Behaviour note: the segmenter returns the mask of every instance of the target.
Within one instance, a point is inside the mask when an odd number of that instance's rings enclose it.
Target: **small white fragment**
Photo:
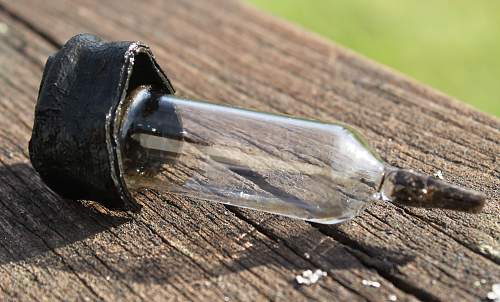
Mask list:
[[[388,296],[388,300],[391,301],[397,301],[397,296],[393,294],[392,294]]]
[[[472,284],[476,287],[480,287],[481,285],[480,281],[477,280]]]
[[[381,287],[380,286],[380,283],[376,281],[366,280],[363,279],[362,282],[363,285],[372,287],[377,288]]]
[[[433,175],[435,177],[441,180],[445,179],[444,178],[443,173],[441,170],[436,171]]]
[[[377,192],[372,195],[372,196],[375,200],[379,200],[387,202],[392,200],[386,196],[383,192]]]
[[[480,251],[483,253],[485,253],[491,255],[496,258],[499,258],[500,256],[500,251],[495,249],[495,248],[490,245],[482,243],[478,246]]]
[[[250,242],[248,241],[243,244],[243,245],[245,248],[249,248],[253,246],[254,245]]]
[[[310,254],[306,252],[305,254],[304,252],[304,256],[306,259],[310,259]]]
[[[314,271],[308,270],[304,271],[301,275],[296,276],[295,281],[300,285],[310,285],[315,283],[322,277],[328,276],[327,275],[327,273],[319,269],[318,269],[313,272]]]
[[[497,283],[492,285],[492,290],[487,294],[487,298],[495,302],[500,302],[500,283]]]
[[[0,34],[4,35],[7,34],[7,33],[9,29],[7,24],[0,22]]]
[[[225,296],[224,298],[224,302],[225,300],[226,302],[230,300],[229,297]]]
[[[424,189],[421,190],[423,194],[427,194],[428,190],[424,188]]]
[[[105,280],[106,279],[108,281],[111,279],[110,276],[106,276]]]

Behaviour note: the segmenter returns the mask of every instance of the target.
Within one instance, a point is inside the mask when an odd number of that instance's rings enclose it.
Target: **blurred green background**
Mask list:
[[[315,0],[247,0],[258,7],[289,20],[386,65],[390,66],[418,80],[459,99],[483,111],[500,117],[500,1],[494,0]]]

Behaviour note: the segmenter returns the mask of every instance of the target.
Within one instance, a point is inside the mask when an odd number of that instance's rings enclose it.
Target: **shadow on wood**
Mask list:
[[[109,229],[120,225],[130,220],[129,218],[116,216],[100,213],[95,207],[78,202],[63,199],[49,190],[36,175],[32,167],[27,164],[16,164],[8,166],[0,166],[0,219],[0,233],[2,237],[0,244],[0,264],[37,259],[41,256],[47,255],[57,249],[86,239]]]
[[[336,244],[305,258],[300,247],[289,246],[283,242],[293,242],[299,245],[313,236],[307,232],[289,232],[287,236],[265,240],[250,235],[242,241],[229,233],[209,232],[203,228],[222,227],[217,221],[212,221],[210,213],[197,214],[194,218],[193,208],[197,208],[200,203],[180,204],[174,200],[164,199],[149,200],[150,204],[137,216],[116,216],[118,212],[107,212],[92,203],[83,203],[62,199],[47,189],[35,175],[32,167],[24,163],[0,167],[0,205],[2,209],[0,215],[0,235],[4,238],[0,243],[0,266],[10,263],[22,263],[46,269],[90,274],[95,276],[142,283],[166,283],[181,275],[184,280],[203,286],[207,280],[264,266],[274,266],[299,271],[321,267],[329,270],[362,269],[363,265],[348,253],[345,246]],[[392,259],[388,262],[402,265],[413,259],[382,247],[367,247],[375,253]],[[151,208],[164,218],[151,218]],[[178,230],[169,233],[172,237],[161,234],[165,230]],[[163,219],[169,224],[156,224]],[[270,214],[269,219],[281,219]],[[240,209],[227,208],[237,213]]]

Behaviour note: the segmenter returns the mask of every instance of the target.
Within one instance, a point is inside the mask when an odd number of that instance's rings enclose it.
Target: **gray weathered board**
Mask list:
[[[484,299],[492,284],[500,281],[499,233],[500,165],[500,121],[338,46],[238,2],[226,0],[196,1],[140,1],[0,0],[0,300],[125,300],[136,301],[195,300],[199,301],[312,300],[363,300],[382,301],[397,297],[398,301],[472,301]],[[431,174],[441,169],[446,180],[485,192],[489,198],[483,213],[476,215],[437,210],[405,209],[386,204],[372,204],[360,217],[339,226],[320,226],[266,214],[150,193],[139,199],[145,208],[136,216],[108,211],[92,203],[62,200],[42,183],[29,163],[27,149],[38,86],[45,59],[73,35],[82,32],[91,32],[113,40],[141,40],[149,44],[181,95],[251,108],[331,121],[338,120],[355,125],[390,164]],[[295,285],[294,277],[306,269],[322,269],[329,274],[312,287],[302,287]],[[380,281],[380,288],[365,286],[361,280]]]

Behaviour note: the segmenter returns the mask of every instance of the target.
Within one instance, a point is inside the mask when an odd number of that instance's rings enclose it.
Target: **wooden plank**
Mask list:
[[[145,210],[137,217],[118,217],[92,204],[80,205],[74,202],[62,200],[44,187],[29,164],[26,149],[38,83],[44,59],[55,49],[4,13],[0,20],[9,27],[9,34],[2,36],[4,74],[10,74],[22,80],[11,83],[5,78],[3,82],[8,90],[2,91],[2,105],[6,107],[1,126],[6,132],[2,140],[2,186],[2,233],[5,239],[2,245],[2,288],[6,297],[14,299],[102,299],[163,300],[168,297],[180,300],[219,300],[226,297],[237,300],[277,299],[310,300],[332,295],[344,299],[362,300],[363,295],[370,296],[364,287],[357,292],[333,278],[325,281],[319,288],[294,288],[293,277],[312,265],[285,245],[278,243],[258,232],[249,224],[237,218],[222,206],[207,207],[203,204],[172,199],[168,203],[153,196],[144,197]],[[345,280],[354,280],[358,275],[377,277],[377,272],[365,268],[355,257],[344,251],[343,256],[349,264],[359,268],[358,272],[345,271]],[[390,285],[383,293],[396,293],[404,297],[405,293]],[[35,60],[26,60],[25,53],[33,53]],[[16,91],[17,83],[28,90]],[[12,106],[14,99],[19,101],[19,106]],[[205,212],[212,212],[212,216],[205,216]]]
[[[0,104],[2,108],[0,152],[2,166],[0,196],[3,206],[1,234],[7,239],[1,244],[0,288],[4,297],[32,299],[151,299],[224,299],[245,300],[266,299],[289,300],[326,299],[385,300],[393,293],[401,300],[472,300],[482,298],[499,278],[499,238],[498,225],[500,172],[497,158],[500,150],[500,122],[359,56],[236,2],[226,1],[144,1],[74,2],[58,0],[47,3],[20,0],[13,2],[2,1],[1,20],[9,29],[2,35]],[[47,55],[77,32],[93,32],[109,39],[140,39],[150,44],[181,95],[214,100],[241,106],[327,120],[339,120],[356,125],[390,164],[431,173],[441,169],[449,181],[481,190],[488,195],[488,205],[481,215],[397,208],[383,203],[372,205],[354,221],[335,227],[323,227],[269,215],[150,193],[140,199],[147,207],[136,217],[121,216],[92,205],[63,201],[45,188],[36,177],[26,157],[34,101],[42,65]],[[320,268],[330,273],[316,287],[295,288],[293,276],[308,268]],[[382,287],[375,289],[362,285],[362,279],[379,281]]]

